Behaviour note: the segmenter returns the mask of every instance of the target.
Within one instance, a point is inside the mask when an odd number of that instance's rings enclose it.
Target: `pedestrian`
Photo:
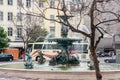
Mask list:
[[[22,50],[22,58],[23,60],[25,56],[25,52],[23,48]]]
[[[22,49],[19,49],[19,59],[22,59]]]
[[[115,51],[112,51],[112,59],[116,59],[116,56]]]

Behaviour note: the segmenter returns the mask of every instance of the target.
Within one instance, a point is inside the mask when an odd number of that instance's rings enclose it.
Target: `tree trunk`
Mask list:
[[[97,50],[93,47],[91,47],[90,52],[91,50],[91,54],[93,58],[92,57],[94,64],[94,66],[96,74],[96,79],[98,80],[102,80],[102,77],[99,66],[99,60],[98,62],[97,58],[95,50]]]
[[[24,41],[24,50],[25,54],[24,55],[23,60],[25,63],[25,59],[26,51],[26,43]]]

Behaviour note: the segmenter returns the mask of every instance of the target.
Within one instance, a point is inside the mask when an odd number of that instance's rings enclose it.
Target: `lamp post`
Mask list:
[[[112,47],[114,50],[115,52],[115,33],[112,37]]]

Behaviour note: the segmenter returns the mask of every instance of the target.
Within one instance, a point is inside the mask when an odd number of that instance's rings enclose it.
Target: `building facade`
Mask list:
[[[32,10],[33,8],[31,0],[0,0],[0,26],[4,28],[7,32],[9,34],[7,34],[9,39],[11,40],[10,45],[10,47],[23,47],[23,42],[22,44],[21,39],[20,35],[21,36],[23,32],[22,33],[23,29],[22,31],[23,25],[22,27],[21,21],[23,20],[22,16],[21,12],[22,13],[20,6],[25,6],[26,9],[28,9]]]
[[[24,20],[26,17],[29,23],[30,22],[36,24],[42,25],[42,27],[46,28],[49,33],[50,33],[52,37],[60,37],[61,35],[61,25],[54,21],[45,20],[44,18],[39,16],[39,17],[32,15],[34,16],[26,15],[29,14],[31,12],[35,12],[37,14],[41,13],[40,10],[44,10],[46,6],[48,6],[51,8],[57,6],[58,4],[57,0],[49,0],[49,5],[45,2],[47,0],[0,0],[0,26],[5,28],[4,29],[8,32],[8,38],[12,39],[11,40],[10,45],[10,47],[23,47],[23,43],[20,36],[22,35],[23,31],[24,23],[27,23]],[[119,35],[119,26],[120,24],[116,24],[108,27],[106,27],[106,30],[110,31],[111,36],[109,35],[105,35],[105,38],[100,42],[99,47],[111,47],[116,44],[119,46],[118,44],[120,39],[118,33]],[[76,5],[77,4],[72,4],[77,0],[65,0],[67,5],[67,7],[73,14],[74,18],[71,18],[70,21],[71,21],[73,26],[77,26],[76,25],[80,19],[82,24],[85,25],[86,25],[87,31],[91,29],[88,28],[90,28],[89,21],[90,23],[89,18],[82,18],[76,10],[79,10]],[[57,10],[51,9],[50,9],[45,12],[46,17],[50,19],[55,19],[59,18],[56,16],[58,15]],[[69,36],[72,37],[73,37],[73,34],[70,30],[69,32]],[[82,35],[79,36],[82,37]],[[83,0],[85,1],[87,0]],[[107,42],[109,43],[106,43]],[[104,44],[105,43],[107,44]]]
[[[38,24],[45,28],[46,28],[49,33],[50,35],[51,33],[51,37],[60,37],[61,35],[61,24],[58,24],[57,22],[44,19],[44,18],[39,16],[38,15],[42,15],[41,14],[40,10],[44,10],[46,7],[46,6],[50,8],[52,8],[48,10],[45,13],[46,17],[50,19],[58,19],[58,15],[57,10],[52,9],[54,7],[58,5],[58,1],[56,0],[49,0],[49,4],[50,5],[46,4],[45,0],[0,0],[0,26],[5,28],[4,29],[7,31],[8,35],[7,33],[9,39],[11,39],[10,46],[11,47],[23,47],[23,43],[21,37],[24,32],[24,30],[23,30],[25,26],[24,24],[26,23],[26,24],[30,23],[34,24]],[[75,25],[74,22],[75,24],[78,18],[79,20],[80,19],[79,15],[77,19],[76,18],[73,19],[73,17],[71,20],[73,24],[71,25]],[[31,15],[28,14],[30,13],[33,12],[37,14],[37,15],[37,16]],[[69,30],[69,36],[72,36],[72,34]],[[67,3],[69,5],[70,3],[70,1],[68,0]],[[27,21],[29,22],[26,22],[25,18],[27,18]],[[69,6],[67,6],[67,7],[71,7]]]
[[[43,17],[32,16],[28,14],[31,12],[33,12],[39,14],[38,8],[37,7],[41,8],[42,9],[43,9],[45,5],[44,2],[43,4],[44,0],[0,0],[0,26],[3,27],[8,34],[7,34],[9,39],[11,40],[10,45],[10,47],[23,47],[23,43],[21,37],[21,36],[24,32],[23,28],[25,27],[25,23],[27,24],[25,20],[26,17],[28,22],[29,23],[34,24],[38,24],[45,28],[46,28],[49,33],[52,33],[52,36],[60,36],[60,31],[61,25],[53,21],[48,21],[42,18]],[[56,16],[56,11],[52,10],[50,10],[45,14],[47,14],[46,16],[50,18],[51,19],[52,19],[56,18],[57,14]],[[54,7],[54,2],[49,2],[51,3],[51,7]],[[35,5],[38,1],[40,3],[36,5]]]

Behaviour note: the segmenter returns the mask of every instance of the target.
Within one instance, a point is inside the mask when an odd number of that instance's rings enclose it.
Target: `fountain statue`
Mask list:
[[[63,24],[62,23],[61,34],[61,38],[48,38],[48,41],[53,42],[51,41],[56,42],[57,42],[57,44],[61,46],[61,52],[58,52],[58,55],[52,58],[49,62],[50,65],[55,65],[59,64],[66,65],[79,65],[79,61],[80,63],[79,59],[72,55],[71,52],[72,43],[78,41],[79,42],[82,40],[77,38],[76,39],[74,38],[75,39],[71,38],[66,37],[68,36],[68,27]],[[67,20],[68,19],[71,17],[74,17],[72,16],[68,16],[66,17],[64,15],[58,16],[57,17],[61,18],[65,23]]]
[[[32,69],[33,67],[33,65],[31,57],[29,53],[29,51],[28,49],[26,54],[25,54],[27,57],[26,63],[24,65],[26,69]]]
[[[37,53],[39,54],[38,60],[38,64],[43,64],[46,60],[43,55],[44,55],[41,51]]]

